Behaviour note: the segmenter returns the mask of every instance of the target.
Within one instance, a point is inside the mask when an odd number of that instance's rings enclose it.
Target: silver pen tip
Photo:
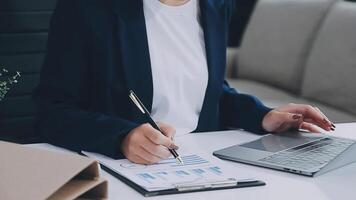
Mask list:
[[[177,158],[176,156],[177,163],[180,164],[184,164],[183,160],[179,155]]]

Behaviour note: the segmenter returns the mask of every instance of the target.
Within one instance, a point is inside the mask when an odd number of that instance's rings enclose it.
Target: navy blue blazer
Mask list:
[[[114,158],[123,158],[120,147],[122,141],[129,131],[145,122],[128,97],[129,90],[134,90],[149,110],[152,106],[153,87],[148,44],[145,23],[142,0],[59,0],[52,19],[48,41],[48,50],[41,73],[40,83],[34,92],[34,97],[37,107],[36,128],[47,142],[76,151],[84,150],[98,152]],[[262,119],[270,110],[253,96],[238,93],[224,81],[226,59],[227,31],[230,17],[234,9],[235,0],[200,0],[201,22],[204,32],[207,56],[209,76],[207,89],[196,132],[224,130],[230,127],[240,128],[254,132],[261,132]]]

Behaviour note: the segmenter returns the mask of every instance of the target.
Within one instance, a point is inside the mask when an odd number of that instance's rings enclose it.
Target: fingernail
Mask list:
[[[324,123],[334,128],[336,128],[334,124],[329,120],[325,118],[323,120]]]
[[[169,148],[171,149],[178,150],[179,148],[177,145],[173,144],[172,145],[171,144]]]
[[[324,117],[323,121],[325,124],[329,124],[329,121],[325,118]]]
[[[298,120],[302,117],[299,115],[293,115],[293,118],[294,120]]]

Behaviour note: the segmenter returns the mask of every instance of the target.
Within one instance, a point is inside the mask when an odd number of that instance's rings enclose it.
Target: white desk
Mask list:
[[[213,191],[151,197],[146,198],[151,200],[216,200],[214,199],[233,200],[260,200],[303,200],[307,199],[316,200],[356,200],[356,163],[344,167],[314,178],[306,177],[288,173],[228,161],[224,161],[227,165],[231,165],[235,167],[238,174],[248,174],[266,182],[266,186],[247,188],[243,188],[228,190]],[[247,142],[256,139],[260,136],[240,131],[230,131],[226,132],[197,133],[185,135],[176,139],[181,148],[188,149],[192,149],[192,151],[206,152],[212,154],[213,151],[237,144]],[[102,170],[102,174],[109,182],[109,200],[129,200],[144,199],[144,197],[128,186]],[[336,131],[331,134],[342,137],[356,139],[356,123],[338,124]],[[48,146],[38,145],[30,145],[49,149]],[[55,151],[65,151],[62,149],[49,147]]]
[[[227,200],[231,199],[235,200],[239,199],[266,200],[301,200],[308,199],[317,200],[321,199],[329,200],[333,199],[342,200],[352,200],[356,199],[356,165],[355,163],[315,178],[311,178],[263,168],[226,161],[227,164],[235,166],[238,172],[252,174],[256,177],[266,182],[267,186],[227,190],[194,193],[153,197],[146,198],[148,199],[171,200],[180,199],[185,200],[222,199]],[[240,143],[246,142],[258,138],[258,136],[240,131],[230,131],[228,132],[218,132],[191,134],[177,138],[177,142],[181,144],[184,139],[184,145],[180,148],[197,148],[209,153],[222,148]],[[104,172],[103,176],[109,180],[109,199],[116,200],[129,199],[127,200],[143,199],[143,196],[115,178]],[[337,136],[356,139],[356,123],[351,124],[338,124],[336,131],[332,134]]]

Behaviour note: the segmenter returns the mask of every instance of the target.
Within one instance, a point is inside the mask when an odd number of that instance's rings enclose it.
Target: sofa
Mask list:
[[[289,103],[310,104],[319,108],[333,121],[337,123],[356,121],[356,2],[340,0],[260,0],[255,7],[242,38],[241,45],[237,48],[229,48],[227,54],[227,76],[229,84],[241,92],[252,94],[258,97],[268,106],[275,107]]]

